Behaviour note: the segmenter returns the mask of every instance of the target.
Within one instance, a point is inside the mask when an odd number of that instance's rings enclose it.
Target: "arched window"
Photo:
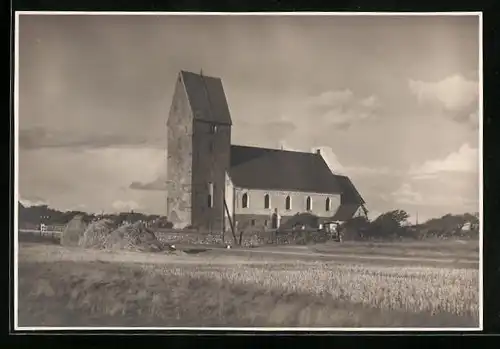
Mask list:
[[[307,211],[311,211],[312,209],[312,201],[310,196],[308,196],[306,200],[306,209]]]
[[[248,208],[248,194],[246,193],[244,193],[242,197],[242,207],[244,208]]]
[[[291,208],[291,200],[290,196],[287,196],[285,200],[285,206],[286,210],[290,210]]]
[[[270,199],[269,194],[266,194],[264,197],[264,207],[265,209],[269,209],[270,205]]]
[[[327,198],[326,201],[326,205],[325,209],[326,211],[330,211],[331,209],[331,202],[330,198]]]

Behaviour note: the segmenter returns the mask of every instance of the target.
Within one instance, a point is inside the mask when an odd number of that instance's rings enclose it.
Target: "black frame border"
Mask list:
[[[236,331],[228,333],[221,331],[206,332],[200,331],[61,331],[14,332],[13,315],[13,203],[13,185],[14,143],[13,114],[14,40],[14,11],[176,11],[257,12],[268,11],[279,12],[298,11],[407,12],[426,12],[481,11],[483,18],[483,186],[483,251],[484,293],[483,334],[500,334],[500,304],[498,298],[500,294],[500,254],[496,247],[500,247],[498,229],[500,224],[494,219],[499,208],[497,173],[500,167],[494,149],[496,128],[494,108],[498,106],[499,85],[498,78],[500,74],[499,62],[500,34],[497,25],[500,21],[498,6],[494,6],[495,1],[472,2],[467,6],[445,6],[434,3],[430,6],[420,2],[405,6],[396,1],[386,1],[384,6],[371,3],[362,5],[353,1],[344,2],[343,6],[326,7],[315,1],[308,1],[306,6],[289,1],[285,4],[277,0],[265,2],[249,1],[240,1],[238,5],[229,1],[220,1],[218,6],[202,6],[201,1],[151,1],[90,1],[74,0],[70,2],[51,0],[12,0],[9,7],[9,55],[10,59],[9,72],[9,116],[9,219],[10,235],[3,234],[9,247],[8,259],[9,305],[9,337],[19,344],[28,344],[34,335],[40,336],[36,345],[50,345],[67,343],[73,336],[78,337],[78,343],[72,341],[71,346],[94,343],[110,345],[106,337],[127,336],[126,340],[133,344],[139,338],[143,344],[144,337],[149,335],[154,339],[164,335],[171,335],[166,345],[174,345],[179,342],[186,344],[192,339],[202,339],[209,342],[219,336],[229,336],[229,342],[233,341],[236,335],[244,335],[247,342],[252,337],[270,336],[286,340],[296,337],[307,336],[311,339],[334,335],[343,340],[354,336],[362,341],[373,335],[384,337],[395,336],[394,339],[418,334],[422,337],[435,338],[461,335],[464,340],[470,336],[476,336],[479,332],[472,332],[468,335],[458,332],[358,332],[268,332]]]

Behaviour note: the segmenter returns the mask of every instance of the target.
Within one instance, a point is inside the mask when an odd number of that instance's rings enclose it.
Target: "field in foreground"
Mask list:
[[[254,258],[250,255],[243,256],[225,255],[223,251],[214,252],[211,258],[201,255],[166,255],[78,250],[39,244],[21,244],[19,254],[19,326],[103,326],[196,327],[200,326],[259,327],[478,327],[478,270],[474,268],[462,268],[450,266],[391,266],[386,264],[317,262]]]

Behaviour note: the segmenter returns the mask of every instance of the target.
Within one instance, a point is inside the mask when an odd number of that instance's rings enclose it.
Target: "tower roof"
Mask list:
[[[191,72],[185,71],[181,71],[180,73],[188,98],[193,114],[195,120],[221,124],[231,125],[232,122],[228,105],[224,91],[221,79]]]

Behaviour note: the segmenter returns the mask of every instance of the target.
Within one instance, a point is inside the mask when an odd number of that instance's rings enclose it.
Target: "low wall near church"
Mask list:
[[[316,229],[290,230],[281,231],[254,229],[247,228],[246,230],[235,231],[237,242],[235,243],[233,235],[230,231],[226,232],[223,237],[221,233],[198,232],[190,231],[184,232],[180,230],[163,231],[154,233],[160,242],[171,244],[204,245],[238,245],[241,233],[241,247],[255,247],[267,245],[301,245],[313,243],[322,243],[331,239],[330,234],[324,231]]]

